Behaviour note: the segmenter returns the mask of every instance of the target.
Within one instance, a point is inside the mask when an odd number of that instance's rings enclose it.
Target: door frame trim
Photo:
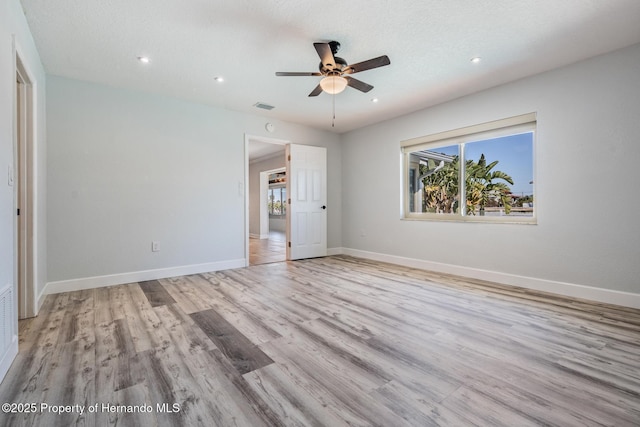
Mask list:
[[[14,214],[14,280],[16,292],[17,318],[22,319],[37,316],[38,306],[36,287],[37,281],[37,254],[36,250],[37,232],[36,214],[37,210],[37,150],[36,146],[37,136],[37,103],[36,94],[37,84],[33,74],[23,59],[25,56],[14,38],[14,74],[24,87],[24,101],[26,105],[22,108],[26,113],[24,126],[25,134],[22,140],[18,137],[18,98],[19,94],[15,82],[13,93],[13,115],[14,173],[14,209],[20,208],[20,218]],[[20,168],[16,167],[19,160],[19,149],[23,154],[25,158]],[[20,257],[19,253],[20,247],[24,248]],[[20,200],[24,201],[24,206],[20,206]],[[18,231],[22,225],[24,233]]]
[[[249,134],[245,132],[244,137],[244,165],[245,169],[244,172],[244,208],[245,230],[244,234],[245,256],[245,266],[249,267],[249,250],[250,246],[249,241],[250,237],[249,228],[249,154],[249,144],[251,140],[269,143],[278,145],[287,146],[291,142],[288,140],[279,139]],[[287,209],[287,218],[290,212]],[[289,237],[287,233],[287,242]]]

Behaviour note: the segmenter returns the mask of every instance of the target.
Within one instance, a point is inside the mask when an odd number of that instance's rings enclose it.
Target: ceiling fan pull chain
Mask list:
[[[335,127],[335,95],[332,95],[333,113],[332,123],[332,127]]]

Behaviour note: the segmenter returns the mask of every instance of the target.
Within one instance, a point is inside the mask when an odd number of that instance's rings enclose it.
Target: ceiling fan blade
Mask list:
[[[332,68],[336,65],[335,59],[330,46],[328,43],[314,43],[314,46],[324,66],[328,68]]]
[[[316,72],[276,72],[276,76],[320,76],[323,74]]]
[[[323,92],[323,91],[320,85],[319,85],[307,96],[312,97],[317,96],[321,93]]]
[[[373,87],[373,86],[361,81],[349,76],[347,76],[343,77],[347,80],[347,85],[363,92],[368,92],[375,87]]]
[[[346,74],[351,74],[376,68],[384,66],[391,64],[388,56],[384,55],[382,56],[365,61],[347,66],[344,72]]]

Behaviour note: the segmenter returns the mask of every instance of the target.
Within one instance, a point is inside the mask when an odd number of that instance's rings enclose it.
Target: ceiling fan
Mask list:
[[[314,46],[321,60],[319,67],[319,72],[276,72],[276,76],[324,76],[318,85],[308,96],[317,96],[323,91],[330,94],[336,94],[342,92],[348,86],[366,93],[374,87],[349,75],[391,64],[389,58],[385,55],[365,61],[350,65],[342,58],[335,56],[340,48],[340,43],[336,41],[332,41],[327,43],[314,43]]]

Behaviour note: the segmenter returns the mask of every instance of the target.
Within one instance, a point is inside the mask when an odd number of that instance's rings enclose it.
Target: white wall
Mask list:
[[[625,304],[630,295],[635,305],[640,304],[640,198],[637,193],[640,175],[640,45],[631,47],[556,70],[488,90],[343,135],[343,242],[346,252],[397,261],[559,292]],[[399,141],[530,112],[538,112],[536,198],[538,225],[459,223],[400,220],[400,185],[401,173]]]
[[[249,201],[250,215],[249,222],[250,234],[255,235],[260,235],[260,172],[286,167],[285,156],[285,146],[282,146],[282,153],[276,157],[271,157],[261,161],[250,163],[249,168],[249,188],[250,196]]]
[[[36,120],[34,128],[35,145],[34,150],[36,165],[34,172],[34,188],[36,195],[34,202],[34,220],[35,272],[36,292],[40,291],[46,282],[46,154],[45,137],[46,133],[45,120],[45,74],[23,13],[19,0],[0,1],[0,289],[4,289],[8,286],[14,287],[14,296],[17,296],[16,281],[14,274],[14,221],[15,217],[14,194],[15,187],[9,186],[7,178],[8,167],[14,163],[14,93],[16,78],[13,40],[21,58],[35,84]],[[17,347],[17,340],[13,349],[0,348],[0,378],[3,377]],[[17,336],[17,322],[12,322],[11,328]],[[4,329],[8,326],[3,323],[0,328]]]
[[[265,136],[265,118],[182,101],[166,97],[49,76],[47,84],[49,209],[49,284],[46,292],[52,292],[244,265],[245,225],[244,215],[245,135]],[[279,130],[269,136],[297,143],[328,146],[330,172],[329,197],[336,206],[335,214],[329,217],[329,241],[339,247],[341,242],[340,188],[341,156],[338,135],[270,119]],[[160,241],[160,252],[151,252],[151,241]]]

